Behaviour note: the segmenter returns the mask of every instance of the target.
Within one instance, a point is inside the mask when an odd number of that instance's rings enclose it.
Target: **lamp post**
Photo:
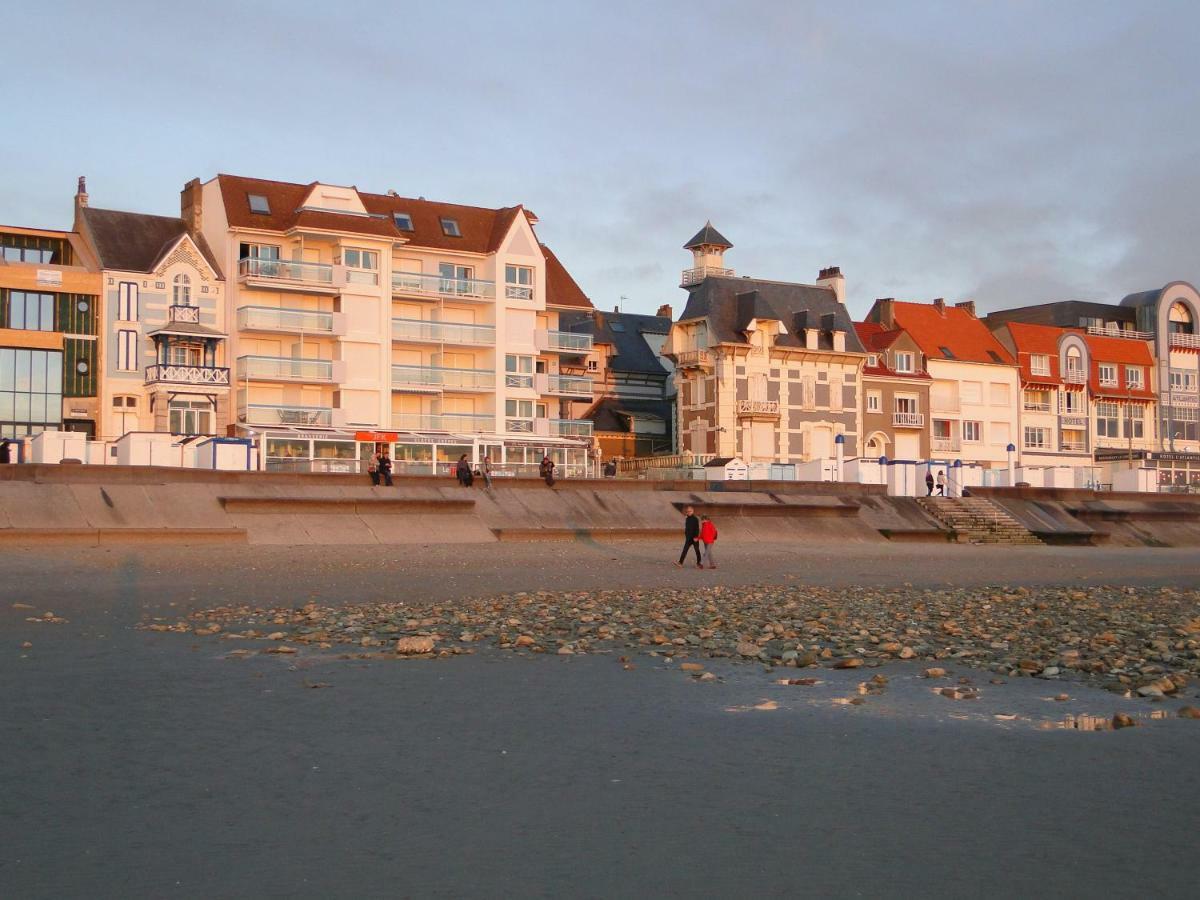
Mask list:
[[[1013,443],[1009,443],[1006,448],[1007,456],[1007,462],[1009,487],[1016,487],[1014,460],[1014,455],[1016,448]]]

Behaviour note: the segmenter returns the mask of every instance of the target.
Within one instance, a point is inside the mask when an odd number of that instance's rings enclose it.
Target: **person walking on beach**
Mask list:
[[[939,471],[936,480],[938,495],[941,496],[945,496],[946,480],[944,471]]]
[[[480,467],[480,472],[484,480],[486,489],[490,492],[492,489],[492,466],[490,460],[490,455],[485,454]]]
[[[460,485],[464,487],[471,487],[473,479],[469,462],[466,454],[462,454],[456,465],[456,477]]]
[[[388,450],[385,447],[379,456],[378,465],[378,476],[381,477],[385,486],[393,486],[392,473],[392,461],[389,456]]]
[[[927,470],[925,481],[927,488],[927,496],[932,496],[934,491],[935,481],[934,476],[931,470]]]
[[[370,477],[373,486],[379,486],[380,482],[379,466],[380,458],[380,453],[377,448],[372,454],[368,462],[367,471]]]
[[[712,549],[718,535],[715,525],[707,515],[702,515],[699,534],[699,539],[702,549],[702,568],[706,564],[709,569],[717,568],[713,554]]]
[[[697,568],[703,568],[700,548],[698,540],[700,533],[700,521],[694,512],[694,508],[690,505],[685,508],[685,520],[684,527],[685,531],[683,548],[679,558],[675,565],[681,569],[690,548],[695,551]]]
[[[547,486],[553,487],[554,483],[554,476],[555,462],[546,454],[540,464],[540,472]]]

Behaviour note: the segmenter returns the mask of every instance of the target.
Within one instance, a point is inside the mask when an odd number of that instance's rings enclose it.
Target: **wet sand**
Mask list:
[[[980,700],[955,701],[934,695],[918,666],[896,663],[870,671],[785,670],[769,673],[760,665],[707,664],[722,680],[699,683],[660,658],[641,655],[628,671],[612,656],[522,658],[496,649],[445,661],[356,661],[321,652],[228,659],[229,643],[133,629],[145,615],[177,613],[234,597],[325,602],[406,592],[445,598],[510,590],[793,581],[827,584],[1101,583],[1194,586],[1200,554],[1182,551],[889,547],[813,551],[797,562],[795,548],[728,548],[718,572],[674,571],[668,544],[595,546],[550,545],[392,550],[366,557],[349,550],[104,550],[7,553],[0,562],[0,730],[6,763],[0,770],[0,890],[6,896],[628,896],[637,895],[1046,896],[1193,896],[1199,874],[1193,826],[1200,797],[1200,722],[1167,719],[1116,732],[1089,733],[1045,726],[1071,713],[1144,715],[1181,704],[1128,700],[1074,684],[1023,679],[992,687],[985,673],[948,665],[980,686]],[[891,679],[884,693],[851,707],[858,683],[880,671]],[[49,609],[70,621],[59,625],[27,623],[24,618]],[[777,686],[776,678],[815,675],[822,685]]]

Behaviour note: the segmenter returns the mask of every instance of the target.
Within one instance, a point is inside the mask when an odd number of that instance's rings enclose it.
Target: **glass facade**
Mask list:
[[[63,355],[61,351],[15,348],[0,348],[0,437],[14,438],[60,426],[62,417],[62,379]]]

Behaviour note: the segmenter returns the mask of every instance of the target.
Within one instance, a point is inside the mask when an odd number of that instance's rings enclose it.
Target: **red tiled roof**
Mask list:
[[[1091,360],[1089,383],[1094,396],[1121,399],[1130,398],[1148,400],[1153,400],[1156,396],[1151,387],[1153,360],[1147,341],[1084,334]],[[1099,367],[1101,363],[1114,364],[1117,369],[1117,383],[1113,386],[1100,386]],[[1129,388],[1126,374],[1126,366],[1139,366],[1142,370],[1142,388]]]
[[[540,247],[546,262],[546,277],[547,305],[563,307],[594,308],[592,303],[549,247],[542,243]]]
[[[886,330],[881,324],[872,322],[856,322],[854,325],[856,333],[868,354],[876,355],[879,364],[874,366],[866,365],[863,370],[864,374],[891,377],[922,379],[930,379],[928,373],[924,371],[899,373],[886,365],[886,351],[905,332],[901,329]]]
[[[972,362],[1012,365],[1014,361],[1007,350],[981,321],[965,309],[947,305],[942,313],[932,304],[896,301],[893,308],[896,325],[911,335],[928,359],[953,359]],[[947,356],[942,348],[948,349],[954,356]]]
[[[1058,352],[1058,343],[1062,335],[1069,331],[1080,333],[1076,330],[1059,327],[1015,322],[1005,323],[1011,335],[1017,352],[1016,357],[1022,381],[1029,383],[1062,385],[1062,380]],[[1047,355],[1049,359],[1049,375],[1033,373],[1031,367],[1031,355]]]

